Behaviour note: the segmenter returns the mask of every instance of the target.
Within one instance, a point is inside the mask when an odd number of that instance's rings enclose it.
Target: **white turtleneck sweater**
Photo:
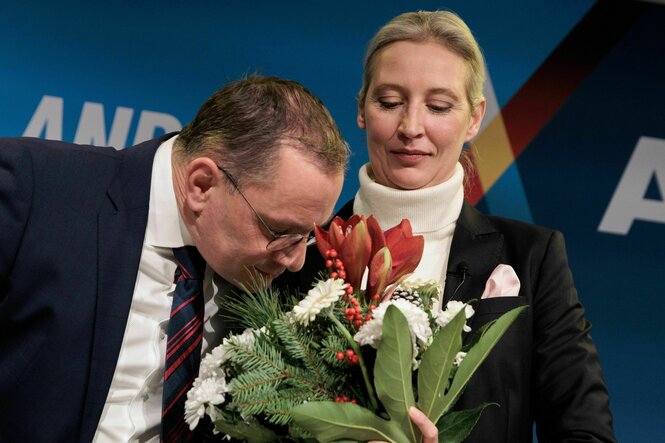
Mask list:
[[[464,173],[461,164],[457,163],[453,176],[444,183],[431,187],[415,190],[398,190],[376,183],[368,174],[369,163],[360,168],[359,175],[360,186],[354,201],[354,213],[367,216],[372,215],[377,219],[382,229],[386,230],[398,224],[405,218],[409,219],[414,235],[422,235],[425,239],[423,256],[420,263],[414,273],[409,279],[435,280],[445,285],[446,272],[453,233],[462,207],[464,197],[463,184]]]

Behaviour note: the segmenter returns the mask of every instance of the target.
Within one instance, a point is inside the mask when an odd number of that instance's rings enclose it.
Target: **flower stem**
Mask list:
[[[353,338],[347,329],[331,311],[327,314],[347,340],[353,350],[358,357],[363,378],[369,397],[370,406],[373,412],[378,412],[378,405],[375,392],[368,373],[362,354],[360,347],[356,341]]]

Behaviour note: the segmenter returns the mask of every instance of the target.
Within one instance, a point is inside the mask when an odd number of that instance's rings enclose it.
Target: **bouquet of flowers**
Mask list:
[[[470,331],[465,321],[474,313],[471,306],[453,300],[442,307],[442,291],[439,283],[406,280],[420,262],[424,244],[422,236],[413,236],[408,219],[384,232],[374,218],[355,215],[347,221],[335,218],[327,230],[315,227],[318,250],[325,259],[327,269],[304,298],[297,294],[282,294],[276,289],[266,288],[226,302],[226,309],[246,330],[241,334],[231,335],[202,360],[199,375],[187,397],[185,416],[190,428],[196,427],[204,414],[210,417],[217,433],[251,442],[286,441],[359,441],[418,442],[421,438],[418,428],[410,421],[407,411],[412,406],[419,407],[440,430],[440,439],[447,442],[461,441],[467,436],[488,404],[483,404],[472,410],[452,411],[452,407],[472,375],[523,308],[517,308],[476,332],[472,340],[463,346],[462,333]]]

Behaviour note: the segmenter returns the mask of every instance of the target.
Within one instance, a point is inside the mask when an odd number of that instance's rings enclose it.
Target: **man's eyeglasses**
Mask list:
[[[313,234],[306,235],[298,234],[278,234],[273,231],[260,216],[249,201],[242,192],[239,187],[237,182],[233,176],[221,166],[217,165],[218,169],[224,173],[227,178],[245,201],[248,205],[256,217],[270,235],[272,238],[266,246],[266,249],[271,252],[281,251],[296,245],[302,241],[305,240],[309,246],[314,240]]]

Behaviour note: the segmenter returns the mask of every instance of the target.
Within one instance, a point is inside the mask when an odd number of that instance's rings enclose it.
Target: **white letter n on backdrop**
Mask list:
[[[31,137],[40,137],[43,131],[45,132],[44,137],[45,139],[62,141],[63,115],[63,111],[64,103],[62,97],[44,95],[39,104],[25,130],[22,136]]]
[[[182,126],[178,119],[169,114],[158,112],[143,110],[140,115],[138,125],[135,136],[134,143],[135,144],[141,143],[154,137],[157,129],[162,129],[166,133],[180,130]]]
[[[625,235],[629,232],[634,220],[641,220],[661,223],[665,223],[665,200],[658,200],[648,199],[644,197],[651,180],[655,178],[661,198],[665,198],[665,140],[643,136],[639,140],[628,163],[600,224],[597,230],[604,232]]]

